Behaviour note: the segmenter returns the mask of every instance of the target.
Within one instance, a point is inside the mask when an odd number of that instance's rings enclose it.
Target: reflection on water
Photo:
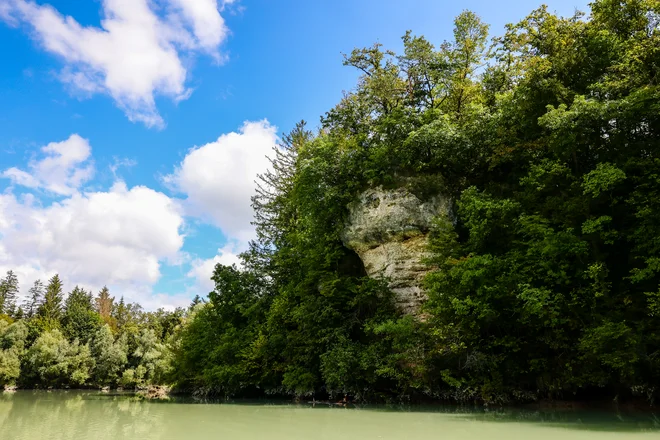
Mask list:
[[[660,419],[654,413],[615,413],[609,412],[505,410],[481,411],[455,407],[395,407],[371,406],[356,408],[330,408],[326,406],[293,405],[256,403],[218,404],[191,404],[188,400],[180,399],[169,402],[146,402],[127,394],[105,394],[94,392],[63,391],[45,392],[20,391],[14,394],[0,394],[0,436],[3,440],[136,439],[184,439],[188,440],[212,438],[237,439],[331,439],[335,440],[368,439],[428,439],[461,440],[473,439],[504,440],[526,439],[543,440],[601,439],[660,438]]]

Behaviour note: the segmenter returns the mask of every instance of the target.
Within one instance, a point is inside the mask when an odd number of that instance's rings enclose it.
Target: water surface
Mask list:
[[[431,439],[454,440],[480,439],[497,440],[650,439],[660,439],[660,418],[652,413],[636,413],[560,411],[502,410],[481,411],[455,407],[378,407],[344,408],[321,406],[256,403],[191,403],[187,401],[157,402],[143,401],[129,395],[71,391],[38,392],[20,391],[13,394],[0,394],[0,439],[5,440],[147,440],[246,439],[291,440],[368,440],[373,439],[396,440],[407,439],[422,440]]]

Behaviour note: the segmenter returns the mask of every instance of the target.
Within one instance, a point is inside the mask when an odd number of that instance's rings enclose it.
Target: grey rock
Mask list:
[[[370,277],[387,279],[389,286],[395,294],[398,307],[405,312],[416,315],[426,296],[422,287],[422,281],[430,269],[423,261],[428,255],[428,234],[432,226],[433,219],[440,215],[450,215],[450,202],[448,198],[438,195],[422,200],[405,188],[387,189],[378,187],[369,189],[360,194],[357,201],[349,206],[349,218],[342,234],[342,239],[345,246],[355,251],[363,262],[366,272]]]

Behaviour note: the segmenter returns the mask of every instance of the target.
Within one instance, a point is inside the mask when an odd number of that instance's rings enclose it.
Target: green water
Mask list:
[[[429,439],[457,440],[476,439],[498,440],[593,439],[660,439],[660,418],[652,413],[637,413],[509,410],[471,411],[454,407],[411,408],[381,407],[342,408],[323,406],[252,403],[193,403],[184,401],[158,402],[142,401],[129,395],[116,395],[93,392],[40,392],[20,391],[13,394],[0,394],[0,440],[60,440],[207,439],[331,440],[408,439],[422,440]]]

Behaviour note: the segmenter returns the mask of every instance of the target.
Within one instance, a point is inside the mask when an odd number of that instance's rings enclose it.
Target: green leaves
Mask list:
[[[25,351],[25,345],[28,333],[25,323],[20,321],[10,325],[5,320],[0,320],[0,386],[11,385],[16,385],[21,373],[21,361]]]
[[[584,353],[585,358],[590,358],[595,360],[603,366],[612,370],[617,374],[628,380],[633,378],[635,366],[639,358],[639,337],[634,330],[624,322],[614,322],[606,321],[601,325],[587,330],[579,342],[581,351]]]
[[[611,163],[599,163],[596,167],[596,169],[586,174],[583,178],[582,186],[584,190],[584,194],[596,198],[602,193],[611,191],[618,185],[626,179],[626,173]]]
[[[99,315],[93,310],[91,294],[76,286],[73,291],[69,294],[65,303],[65,308],[62,320],[62,328],[65,335],[71,340],[77,340],[83,343],[89,342],[97,331],[101,326],[102,321]]]
[[[54,322],[59,322],[61,317],[63,302],[63,298],[62,283],[58,275],[56,273],[50,280],[46,288],[44,298],[38,309],[38,315],[47,321]]]
[[[513,200],[496,198],[484,192],[479,192],[476,187],[470,187],[464,191],[458,204],[458,211],[469,234],[469,241],[472,245],[474,250],[498,249],[500,244],[511,239],[511,227],[520,209],[520,205]]]
[[[116,341],[110,327],[106,324],[101,327],[95,334],[90,344],[91,352],[94,357],[95,363],[93,373],[95,383],[103,385],[114,385],[120,376],[124,366],[127,362],[127,348],[126,339],[119,338]]]
[[[9,316],[14,315],[16,308],[16,298],[19,293],[19,285],[17,276],[11,270],[7,272],[5,279],[0,280],[0,315],[4,314]]]
[[[82,386],[86,384],[90,377],[94,361],[87,345],[81,345],[76,341],[70,343],[59,330],[52,330],[42,334],[29,349],[26,354],[24,362],[26,367],[25,378],[35,382],[45,387]]]

